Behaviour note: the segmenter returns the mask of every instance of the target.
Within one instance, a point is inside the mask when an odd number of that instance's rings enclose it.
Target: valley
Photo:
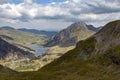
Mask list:
[[[15,72],[9,69],[4,70],[4,67],[1,66],[2,70],[3,70],[4,74],[2,74],[1,80],[9,79],[10,80],[49,80],[89,80],[96,80],[100,79],[105,80],[119,80],[119,58],[120,49],[119,45],[120,45],[119,41],[120,33],[120,20],[116,20],[118,21],[114,21],[107,24],[101,30],[95,34],[84,40],[79,41],[74,49],[73,49],[69,51],[64,54],[59,58],[41,68],[36,71],[28,72]],[[5,70],[10,71],[10,73],[13,73],[12,77],[8,77],[10,74]],[[112,33],[112,35],[108,35],[111,33]],[[19,79],[16,78],[19,77]],[[0,73],[1,75],[1,70]],[[107,36],[109,37],[106,37]]]
[[[77,22],[79,23],[74,23],[69,26],[65,29],[64,29],[54,35],[52,34],[56,32],[51,32],[51,36],[52,35],[54,36],[48,37],[47,32],[47,30],[45,34],[42,33],[41,35],[40,31],[28,29],[19,29],[17,30],[13,28],[9,27],[2,27],[1,30],[2,31],[4,32],[7,31],[7,33],[0,33],[2,34],[13,38],[14,40],[10,41],[12,40],[6,39],[7,38],[1,36],[1,38],[2,38],[10,43],[15,45],[20,48],[33,54],[35,58],[33,58],[28,61],[23,61],[19,60],[13,61],[1,61],[0,64],[1,64],[14,70],[22,72],[27,71],[35,71],[50,63],[51,62],[60,57],[65,53],[70,50],[75,48],[76,43],[81,40],[83,40],[89,37],[95,33],[97,33],[94,31],[98,29],[93,26],[90,26],[82,22]],[[60,41],[58,42],[56,44],[56,41]],[[49,34],[50,36],[50,32],[48,32]],[[34,33],[37,32],[37,34]],[[65,37],[67,36],[68,38]],[[23,38],[25,37],[26,39]],[[28,44],[23,44],[26,43]],[[19,42],[18,40],[19,38]],[[17,36],[18,35],[20,36]],[[24,42],[21,42],[22,41]]]
[[[0,80],[120,80],[120,0],[0,0]]]
[[[47,49],[45,49],[42,45],[49,39],[48,35],[44,34],[35,34],[33,33],[20,31],[11,27],[7,26],[3,26],[5,27],[1,27],[0,30],[0,38],[6,41],[7,43],[8,41],[8,44],[14,45],[16,47],[20,48],[20,49],[29,53],[32,54],[33,58],[32,58],[28,60],[26,59],[28,58],[23,58],[26,60],[19,60],[21,59],[13,60],[14,59],[9,60],[9,58],[12,58],[16,56],[17,55],[11,54],[10,54],[8,58],[7,57],[7,61],[6,59],[2,59],[0,60],[0,64],[1,64],[12,69],[20,71],[22,70],[22,71],[26,69],[27,68],[26,72],[27,71],[29,71],[29,68],[25,67],[22,66],[26,65],[26,67],[28,63],[29,65],[28,67],[33,68],[32,65],[29,64],[33,63],[32,62],[34,63],[34,61],[33,59],[38,58],[36,57],[40,56],[43,52],[44,54]],[[10,46],[5,44],[3,44],[9,48]],[[35,64],[39,62],[37,60],[33,65],[35,65]],[[0,58],[2,56],[1,54]],[[21,55],[17,56],[20,57],[20,56]],[[53,34],[52,31],[51,33]],[[2,45],[1,47],[3,47]],[[47,34],[47,31],[46,32]]]

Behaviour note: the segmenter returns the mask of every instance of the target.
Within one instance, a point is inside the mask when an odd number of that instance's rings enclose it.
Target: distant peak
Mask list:
[[[2,26],[4,27],[0,27],[0,29],[5,29],[14,30],[14,28],[9,26]]]
[[[73,29],[72,30],[76,29],[87,30],[88,30],[87,27],[86,23],[82,22],[76,22],[72,24],[67,28]]]
[[[85,26],[86,26],[86,23],[82,22],[76,22],[71,25],[82,26],[80,27]]]

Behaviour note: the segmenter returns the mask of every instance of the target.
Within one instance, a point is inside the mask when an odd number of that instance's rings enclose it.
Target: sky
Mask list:
[[[75,22],[84,22],[87,24],[91,24],[95,26],[96,27],[102,26],[111,21],[120,19],[120,0],[0,0],[0,26],[10,26],[16,28],[29,28],[41,30],[51,30],[49,31],[55,30],[59,30],[63,29],[67,27],[71,24]]]

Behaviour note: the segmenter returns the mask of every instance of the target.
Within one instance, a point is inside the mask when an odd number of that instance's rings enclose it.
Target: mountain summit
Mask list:
[[[58,33],[49,40],[48,41],[48,42],[44,45],[49,47],[57,45],[62,46],[70,46],[74,45],[80,40],[86,39],[87,38],[95,33],[94,29],[93,31],[92,28],[89,28],[89,26],[83,22],[77,22],[73,24],[68,27],[69,28],[64,29]],[[91,26],[92,27],[94,28],[95,27]]]

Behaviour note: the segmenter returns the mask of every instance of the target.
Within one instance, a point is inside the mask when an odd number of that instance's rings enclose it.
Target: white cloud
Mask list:
[[[33,0],[23,0],[24,3],[28,4],[32,4],[33,2]]]
[[[74,3],[78,3],[82,1],[80,0],[70,0],[73,1]]]
[[[104,1],[98,0],[67,0],[63,2],[53,2],[45,5],[36,3],[32,0],[23,0],[23,2],[19,4],[15,4],[7,3],[5,3],[9,1],[7,0],[2,0],[4,1],[0,1],[0,3],[4,3],[5,4],[0,4],[0,17],[2,21],[4,18],[4,21],[14,23],[19,21],[20,22],[24,23],[29,22],[35,20],[33,21],[38,21],[45,20],[49,22],[49,20],[53,21],[54,20],[60,22],[58,21],[71,22],[80,21],[84,21],[88,23],[93,23],[97,25],[102,25],[104,21],[105,22],[112,20],[119,19],[120,17],[120,0],[102,0]],[[46,23],[45,25],[47,25]]]

